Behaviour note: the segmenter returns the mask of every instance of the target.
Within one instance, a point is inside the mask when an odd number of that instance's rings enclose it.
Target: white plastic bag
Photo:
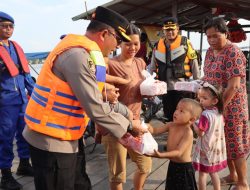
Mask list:
[[[158,150],[158,144],[153,137],[150,132],[146,132],[148,133],[144,133],[140,139],[137,138],[132,136],[130,133],[126,133],[119,141],[122,145],[129,149],[131,149],[136,152],[140,154],[145,154],[149,155],[154,153],[154,150]],[[144,121],[143,121],[141,125],[142,128],[146,129],[148,128]]]
[[[196,81],[197,80],[189,82],[188,81],[178,82],[175,83],[175,90],[183,91],[187,91],[196,93],[201,87],[201,85],[200,85],[198,80]]]
[[[167,93],[167,83],[163,82],[164,81],[159,81],[154,79],[156,75],[154,72],[153,75],[150,75],[147,70],[143,70],[142,73],[142,75],[146,78],[140,85],[140,89],[141,95],[153,96],[165,94]]]
[[[143,146],[142,150],[142,154],[147,154],[149,155],[154,153],[154,150],[158,150],[158,144],[153,137],[150,132],[146,132],[148,133],[144,133],[142,137],[142,142]],[[142,123],[142,127],[147,129],[147,125],[143,122]]]

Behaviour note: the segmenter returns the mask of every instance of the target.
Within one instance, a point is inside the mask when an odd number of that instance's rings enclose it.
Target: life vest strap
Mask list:
[[[7,68],[11,76],[14,77],[18,75],[19,73],[19,71],[17,67],[10,56],[7,50],[2,46],[0,46],[0,57],[3,61]]]
[[[1,45],[0,46],[0,58],[2,59],[6,66],[11,76],[14,77],[18,75],[19,73],[19,65],[16,65],[9,54],[7,50]],[[19,59],[21,63],[22,68],[25,73],[30,73],[29,67],[28,66],[28,62],[22,49],[15,41],[10,41],[12,42],[17,53]]]
[[[23,69],[25,73],[30,73],[30,70],[28,66],[28,62],[22,49],[15,41],[10,41],[13,43],[16,50],[21,63]]]

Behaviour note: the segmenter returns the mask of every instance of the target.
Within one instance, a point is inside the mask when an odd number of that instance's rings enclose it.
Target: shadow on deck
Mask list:
[[[86,155],[87,167],[87,172],[91,180],[93,190],[109,190],[108,173],[108,167],[105,153],[102,145],[97,145],[93,153],[89,153],[92,151],[94,144],[94,140],[88,137],[87,142],[87,146],[85,150]],[[169,159],[161,159],[153,158],[153,163],[152,170],[147,179],[143,190],[165,190],[165,181],[168,165]],[[13,162],[13,168],[12,166],[13,175],[23,186],[23,190],[35,190],[33,178],[32,177],[16,176],[15,174],[19,161],[16,154],[16,149],[15,151],[15,158]],[[129,159],[127,159],[127,181],[124,185],[124,190],[133,190],[133,177],[136,167],[134,163]],[[161,147],[165,145],[166,139],[166,135],[162,135],[155,138]],[[226,169],[218,173],[222,177],[228,174],[228,170]],[[226,185],[228,186],[222,186],[221,190],[230,190],[232,186]],[[212,190],[213,188],[209,180],[208,183],[207,190]],[[250,168],[250,160],[248,155],[248,168]],[[153,121],[152,124],[157,126],[157,121]],[[248,177],[248,181],[250,184],[250,177]]]

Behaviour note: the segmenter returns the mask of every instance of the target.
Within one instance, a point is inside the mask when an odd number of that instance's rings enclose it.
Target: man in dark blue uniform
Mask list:
[[[28,61],[26,59],[22,49],[16,42],[9,40],[13,33],[14,29],[14,19],[9,15],[3,12],[0,12],[0,117],[1,115],[0,124],[0,167],[2,175],[0,187],[4,189],[21,189],[22,185],[17,182],[13,177],[11,171],[12,162],[14,158],[13,149],[13,141],[15,136],[16,138],[17,150],[20,161],[17,171],[17,175],[24,175],[33,176],[33,171],[29,161],[29,147],[22,135],[22,132],[25,125],[24,116],[25,109],[28,101],[27,94],[30,95],[33,89],[34,83],[29,73]]]

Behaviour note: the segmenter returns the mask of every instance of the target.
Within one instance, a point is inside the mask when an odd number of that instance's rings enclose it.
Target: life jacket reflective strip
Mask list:
[[[98,87],[101,92],[103,88],[106,80],[106,65],[103,57],[101,52],[100,51],[96,51],[94,50],[89,52],[90,54],[91,59],[92,59],[96,66],[96,79],[98,83]]]
[[[99,89],[101,92],[105,81],[106,71],[104,59],[98,45],[84,36],[72,35],[67,35],[55,48],[49,55],[45,62],[37,80],[37,84],[35,86],[26,110],[25,117],[25,121],[30,129],[40,133],[64,140],[75,140],[80,138],[83,134],[88,123],[89,119],[67,82],[63,81],[53,74],[52,69],[54,62],[59,55],[70,48],[77,47],[82,47],[88,51],[93,62],[96,66],[96,77]]]
[[[14,77],[18,75],[19,73],[18,67],[16,65],[13,61],[7,50],[1,45],[0,46],[0,58],[2,59],[6,66],[11,76]],[[22,49],[15,41],[9,41],[12,42],[14,46],[17,53],[17,55],[21,63],[22,68],[25,73],[30,73],[30,71],[28,66],[28,62]]]
[[[159,64],[166,65],[167,68],[166,61],[167,63],[166,54],[166,46],[164,42],[164,39],[160,39],[157,45],[155,50],[156,68],[157,78],[160,79],[159,72]],[[172,60],[170,64],[177,62],[184,65],[178,69],[181,69],[180,72],[184,72],[186,78],[187,77],[191,77],[192,75],[191,68],[189,63],[189,59],[186,53],[185,55],[181,56],[174,60]],[[182,45],[185,47],[187,47],[187,42],[186,37],[181,37],[183,36],[178,35],[176,39],[170,46],[170,51],[172,51],[178,48]],[[188,51],[186,50],[185,50],[186,52]],[[184,71],[181,70],[184,69]],[[177,69],[176,67],[175,70]]]

